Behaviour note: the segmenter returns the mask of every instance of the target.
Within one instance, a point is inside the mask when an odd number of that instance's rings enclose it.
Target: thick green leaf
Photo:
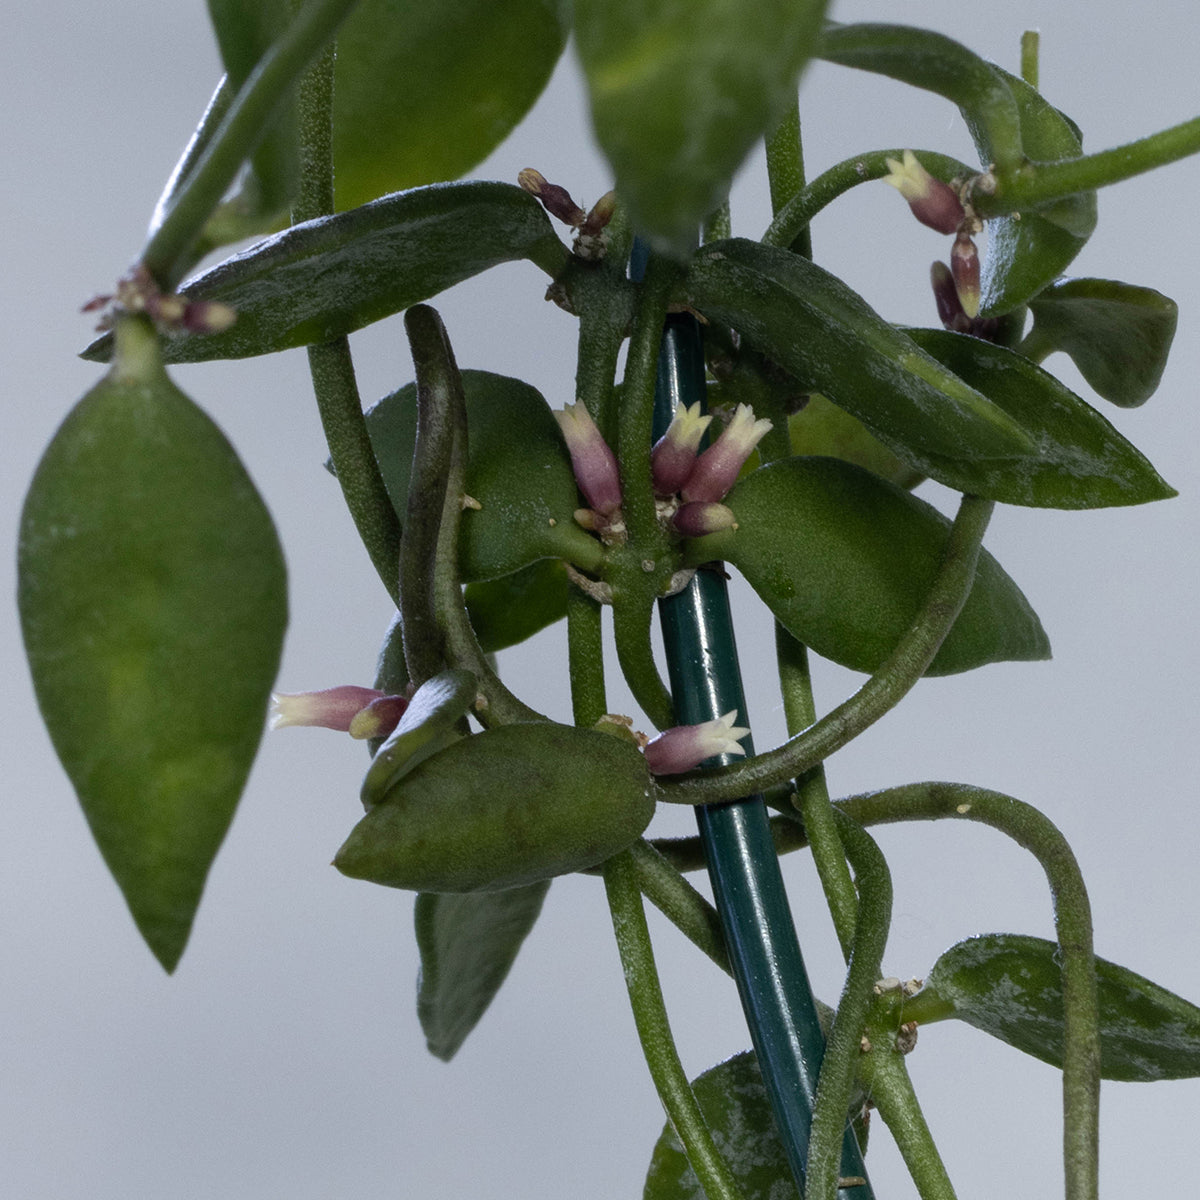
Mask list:
[[[728,1163],[747,1200],[797,1200],[798,1195],[787,1157],[777,1132],[772,1111],[755,1054],[747,1050],[699,1075],[691,1084],[717,1149]],[[668,1121],[655,1145],[643,1193],[643,1200],[707,1200],[674,1128]]]
[[[517,644],[566,616],[569,583],[563,561],[551,559],[543,559],[513,573],[493,580],[469,584],[465,590],[465,599],[472,626],[482,649],[489,654]]]
[[[1144,456],[1099,413],[1043,369],[1014,351],[965,335],[942,330],[907,330],[907,334],[926,352],[986,396],[1024,428],[1035,441],[1036,454],[1009,459],[968,462],[928,455],[929,474],[951,487],[1014,504],[1073,509],[1135,504],[1172,497],[1176,491],[1164,482]]]
[[[635,226],[665,251],[685,254],[694,244],[698,226],[726,197],[734,171],[794,99],[799,75],[811,53],[828,0],[690,0],[574,0],[575,42],[588,86],[595,134],[615,173],[617,189],[627,203]]]
[[[477,696],[477,680],[468,670],[447,670],[431,678],[418,688],[396,727],[374,756],[362,783],[361,798],[365,808],[370,809],[383,798],[389,788],[426,758],[463,736],[458,724],[470,710]]]
[[[738,239],[708,243],[698,253],[686,281],[688,303],[709,318],[736,329],[748,342],[795,376],[803,390],[818,391],[861,421],[884,443],[920,470],[930,453],[968,460],[1009,457],[1030,451],[1032,443],[1016,423],[978,391],[964,383],[873,310],[845,284],[805,258],[784,249]]]
[[[430,1053],[445,1061],[451,1060],[489,1006],[507,976],[521,946],[539,916],[550,882],[546,880],[502,891],[455,894],[420,893],[415,901],[415,925],[421,964],[418,986],[417,1011]]]
[[[911,488],[924,478],[875,437],[860,421],[819,394],[811,394],[801,410],[790,416],[788,421],[791,451],[796,456],[822,456],[837,457],[862,467],[902,487]]]
[[[584,566],[594,566],[600,554],[600,544],[572,520],[580,502],[568,452],[555,419],[540,392],[520,380],[481,371],[465,370],[462,375],[468,418],[468,458],[465,491],[482,506],[464,510],[460,536],[460,571],[465,582],[492,579],[515,572],[542,558],[564,558]],[[388,492],[401,518],[405,513],[416,423],[416,385],[408,385],[375,404],[366,414],[368,430]]]
[[[270,516],[231,446],[209,418],[169,381],[158,361],[154,336],[140,321],[126,319],[119,325],[118,357],[111,371],[71,412],[48,448],[32,483],[21,520],[19,600],[24,637],[40,706],[59,756],[74,785],[97,843],[152,951],[169,972],[184,949],[212,860],[225,834],[259,742],[286,623],[286,584],[283,557]]]
[[[529,884],[595,865],[632,844],[647,826],[655,807],[654,788],[642,757],[630,742],[608,734],[549,723],[503,725],[453,743],[403,776],[354,828],[333,861],[345,875],[385,885],[428,892],[469,892],[504,889]]]
[[[938,570],[951,523],[927,503],[861,468],[834,458],[793,458],[773,463],[742,479],[724,500],[736,516],[737,528],[691,541],[687,551],[690,564],[721,558],[736,566],[778,619],[797,638],[819,654],[855,670],[873,672],[882,664],[914,620]],[[929,675],[951,674],[996,661],[1049,658],[1049,641],[1023,594],[986,551],[981,551],[974,583],[963,609],[928,670]]]
[[[225,332],[208,334],[181,332],[165,336],[163,353],[168,362],[186,362],[257,355],[336,338],[403,310],[499,263],[527,258],[555,269],[567,256],[539,202],[516,186],[490,182],[471,182],[422,188],[389,196],[349,212],[303,223],[262,241],[180,286],[190,299],[221,301],[237,310],[237,321]],[[111,339],[103,336],[86,349],[84,357],[103,361],[110,352]]]
[[[1178,310],[1174,301],[1153,289],[1103,279],[1077,278],[1052,283],[1029,302],[1036,321],[1029,340],[1040,355],[1062,349],[1070,356],[1086,380],[1100,396],[1121,407],[1138,407],[1156,390],[1167,360],[1176,327]]]
[[[334,90],[334,170],[338,211],[345,210],[393,191],[458,177],[482,160],[524,116],[546,84],[565,43],[566,27],[558,0],[457,0],[452,4],[432,4],[419,0],[361,0],[338,31]],[[225,66],[234,85],[240,85],[292,16],[294,0],[208,0]],[[275,208],[285,206],[297,187],[296,120],[290,105],[254,156],[253,165],[265,201]]]
[[[1056,942],[1015,934],[986,934],[959,943],[942,954],[928,976],[924,991],[954,1007],[952,1015],[1031,1055],[1056,1066],[1062,1065],[1063,1011],[1061,976]],[[1189,1078],[1200,1075],[1200,1008],[1127,969],[1097,957],[1096,968],[1100,1016],[1101,1076],[1108,1079],[1134,1081]]]

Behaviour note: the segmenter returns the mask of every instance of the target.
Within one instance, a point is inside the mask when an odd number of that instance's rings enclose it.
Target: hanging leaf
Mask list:
[[[497,264],[528,258],[553,275],[568,257],[539,202],[516,186],[486,181],[427,187],[392,195],[346,213],[302,223],[262,241],[181,285],[180,289],[189,299],[220,301],[236,309],[237,321],[224,332],[208,334],[181,332],[165,335],[163,354],[168,363],[246,357],[329,340],[395,314]],[[104,361],[111,352],[111,338],[105,335],[87,348],[84,358]]]
[[[1063,1036],[1062,986],[1057,943],[1040,938],[1011,934],[986,934],[959,943],[942,953],[927,979],[920,1003],[940,1001],[953,1007],[952,1015],[1043,1061],[1061,1067]],[[1102,1078],[1137,1082],[1200,1076],[1200,1008],[1123,967],[1097,957],[1096,964],[1100,1025]]]
[[[453,5],[420,3],[415,0],[361,0],[338,30],[335,72],[333,149],[337,207],[340,212],[396,190],[457,178],[488,155],[528,111],[544,87],[562,51],[566,35],[565,14],[557,0],[457,0]],[[292,0],[208,0],[226,71],[239,87],[289,21],[295,6]],[[264,202],[283,209],[295,193],[298,177],[294,105],[287,105],[252,160]]]
[[[551,882],[547,880],[503,891],[456,894],[423,893],[417,896],[415,907],[416,936],[421,960],[417,1001],[418,1016],[431,1054],[450,1062],[488,1008],[506,977],[523,943],[537,919]]]
[[[523,641],[566,616],[569,583],[563,561],[544,558],[511,574],[496,579],[469,584],[465,590],[465,599],[472,626],[481,647],[487,653],[493,653]]]
[[[1109,280],[1078,278],[1052,283],[1029,302],[1036,321],[1024,352],[1042,356],[1056,350],[1066,351],[1091,387],[1104,399],[1124,408],[1138,407],[1154,393],[1164,370],[1176,328],[1178,310],[1174,301],[1152,289]]]
[[[883,319],[841,281],[803,257],[786,250],[741,239],[709,243],[698,252],[685,282],[688,303],[709,318],[737,330],[748,342],[795,376],[801,389],[819,392],[863,422],[880,440],[920,470],[931,452],[968,461],[1029,453],[1033,443],[1009,416],[926,354],[902,332]]]
[[[790,416],[788,422],[791,452],[798,456],[822,456],[837,457],[869,470],[883,478],[904,488],[914,487],[924,478],[883,444],[860,421],[819,394],[811,394],[801,410]]]
[[[907,334],[925,351],[981,393],[1022,426],[1034,441],[1036,453],[1006,460],[961,461],[928,455],[929,474],[946,485],[1008,503],[1068,509],[1078,509],[1143,503],[1176,495],[1145,458],[1104,417],[1047,372],[1017,352],[966,335],[947,331],[908,329]]]
[[[547,722],[499,726],[453,743],[403,776],[355,827],[335,857],[334,865],[347,876],[390,886],[429,892],[469,892],[504,889],[533,883],[595,865],[632,844],[647,826],[655,807],[653,786],[640,753],[629,742],[607,734]]]
[[[683,7],[672,0],[574,0],[575,43],[587,82],[595,134],[615,173],[617,189],[628,205],[633,224],[663,251],[684,256],[694,244],[700,223],[724,201],[734,173],[757,141],[768,132],[795,97],[798,78],[811,53],[827,5],[826,0],[762,0],[750,5],[737,0],[696,0]]]
[[[795,1182],[780,1138],[755,1054],[747,1050],[699,1075],[691,1085],[716,1147],[729,1166],[745,1197],[757,1200],[799,1200]],[[643,1193],[643,1200],[706,1200],[705,1193],[670,1122],[666,1123],[655,1145]]]
[[[600,543],[577,526],[572,515],[581,504],[567,451],[553,415],[539,391],[519,380],[482,371],[464,370],[462,376],[468,416],[468,458],[464,490],[481,508],[468,507],[463,514],[460,538],[460,571],[465,582],[492,579],[514,572],[542,558],[562,558],[590,568],[600,561]],[[405,514],[416,422],[416,385],[408,385],[374,405],[366,414],[367,426],[389,496],[401,517]]]
[[[925,502],[861,468],[834,458],[792,458],[768,465],[742,479],[723,501],[734,513],[738,527],[691,541],[686,548],[690,566],[719,558],[735,565],[788,631],[819,654],[852,669],[871,673],[878,669],[913,622],[936,576],[951,523]],[[1048,659],[1050,646],[1040,623],[1017,586],[986,551],[981,551],[973,587],[959,616],[926,674],[955,674],[993,661]]]
[[[139,320],[126,318],[118,325],[116,362],[106,377],[81,400],[57,432],[34,477],[21,519],[19,600],[25,644],[43,717],[99,847],[142,934],[165,969],[173,970],[185,946],[210,866],[228,827],[260,739],[286,623],[285,566],[271,518],[230,444],[209,418],[172,384],[160,366],[153,332]]]

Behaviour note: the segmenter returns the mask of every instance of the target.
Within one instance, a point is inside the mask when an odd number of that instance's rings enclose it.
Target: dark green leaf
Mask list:
[[[361,0],[338,31],[334,90],[334,170],[338,211],[345,210],[393,191],[458,177],[482,160],[524,116],[546,83],[565,43],[566,29],[558,0],[458,0],[453,4],[431,4],[418,0]],[[240,86],[291,16],[295,6],[290,0],[208,0],[225,66],[234,84]],[[283,209],[294,194],[297,180],[295,106],[288,105],[255,155],[253,165],[265,204]]]
[[[380,802],[389,788],[422,761],[464,735],[458,728],[460,721],[473,706],[477,693],[477,681],[469,671],[448,670],[431,678],[418,688],[395,729],[372,759],[361,788],[361,799],[367,810]]]
[[[334,865],[346,875],[385,885],[428,892],[466,892],[500,890],[536,882],[596,865],[634,842],[649,823],[655,807],[654,788],[640,753],[627,741],[608,734],[549,723],[502,725],[453,743],[403,776],[355,827],[335,857]]]
[[[790,447],[794,455],[838,457],[862,467],[902,487],[911,488],[924,478],[875,437],[860,421],[819,394],[812,394],[802,409],[789,418]]]
[[[968,384],[978,389],[1026,430],[1034,440],[1037,453],[1008,460],[961,461],[928,455],[928,474],[949,486],[1013,504],[1075,509],[1143,503],[1176,495],[1139,451],[1100,414],[1036,364],[1012,350],[947,330],[911,330],[907,333],[918,345]]]
[[[617,189],[628,204],[634,225],[667,252],[686,253],[694,243],[698,226],[725,198],[733,175],[750,150],[794,99],[799,73],[810,56],[827,0],[695,0],[682,6],[675,0],[574,0],[575,42],[587,81],[596,136],[615,172]]]
[[[962,941],[942,954],[930,973],[923,992],[954,1006],[952,1015],[1037,1058],[1062,1067],[1063,1010],[1061,976],[1056,943],[1040,938],[1010,934],[987,934]],[[1200,1008],[1119,965],[1097,958],[1096,967],[1100,1016],[1101,1074],[1106,1079],[1137,1081],[1189,1078],[1200,1075]]]
[[[689,542],[690,563],[723,558],[737,567],[783,625],[815,652],[853,669],[872,673],[882,664],[913,621],[936,575],[949,531],[949,520],[923,501],[857,466],[832,458],[792,458],[769,465],[740,480],[724,501],[734,512],[738,528]],[[983,550],[966,604],[929,668],[928,675],[952,674],[995,661],[1049,658],[1049,641],[1025,597],[990,555]]]
[[[422,893],[417,896],[415,908],[416,936],[421,959],[416,1008],[430,1053],[445,1061],[451,1060],[481,1018],[507,976],[521,946],[540,913],[549,884],[548,880],[504,891],[455,894]]]
[[[747,1200],[797,1200],[798,1195],[787,1157],[777,1132],[772,1111],[755,1054],[747,1050],[699,1075],[691,1084],[717,1149],[728,1163]],[[705,1194],[689,1162],[678,1136],[668,1121],[655,1145],[642,1200],[706,1200]]]
[[[555,270],[567,256],[539,202],[518,187],[503,183],[473,182],[429,187],[392,195],[337,216],[302,223],[263,241],[180,286],[190,299],[222,301],[237,310],[237,321],[222,334],[176,333],[165,337],[164,355],[168,363],[244,357],[330,340],[405,309],[499,263],[528,258]],[[110,353],[110,338],[103,337],[87,348],[84,357],[103,361]]]
[[[168,972],[184,950],[208,871],[230,822],[260,738],[286,623],[285,566],[272,521],[234,450],[209,418],[172,384],[159,365],[153,333],[138,320],[120,323],[117,363],[68,416],[43,457],[27,498],[21,522],[19,600],[26,647],[42,714],[101,851],[146,941]]]
[[[469,584],[465,590],[465,599],[472,626],[482,649],[490,654],[523,641],[566,615],[568,583],[565,567],[560,560],[542,559],[514,573],[492,580]]]
[[[1109,280],[1078,278],[1052,283],[1029,302],[1036,321],[1029,340],[1041,355],[1060,349],[1069,354],[1088,383],[1101,397],[1122,407],[1135,407],[1145,402],[1158,386],[1175,333],[1178,309],[1174,301],[1152,289]]]
[[[688,303],[709,318],[734,328],[755,347],[795,376],[802,390],[818,391],[862,421],[884,443],[920,470],[929,453],[966,459],[1010,457],[1030,450],[1033,444],[1017,424],[979,392],[942,367],[839,280],[800,255],[740,238],[707,244],[698,253],[686,281]]]
[[[467,494],[480,503],[481,509],[468,508],[463,512],[460,547],[460,571],[465,582],[490,579],[509,574],[545,557],[565,558],[582,566],[595,566],[600,554],[600,543],[581,529],[572,518],[580,503],[569,456],[555,420],[541,393],[522,381],[481,371],[462,371],[468,418],[468,459],[465,483]],[[380,401],[367,412],[367,425],[388,493],[401,517],[405,511],[416,423],[415,385],[409,385]]]

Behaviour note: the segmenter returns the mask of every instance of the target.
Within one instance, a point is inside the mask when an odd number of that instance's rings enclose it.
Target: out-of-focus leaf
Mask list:
[[[361,0],[338,31],[334,92],[334,171],[337,209],[346,210],[389,192],[458,177],[486,157],[527,112],[547,82],[566,40],[566,20],[559,0],[457,0],[451,5],[409,0]],[[208,0],[226,70],[239,87],[293,14],[294,0]],[[264,202],[282,209],[295,193],[297,177],[295,106],[290,103],[254,156],[253,164]]]
[[[974,388],[959,379],[878,314],[843,283],[801,255],[738,238],[707,244],[698,252],[685,283],[689,304],[705,315],[738,331],[748,342],[795,376],[801,389],[819,392],[863,422],[880,440],[920,470],[930,452],[967,461],[1027,454],[1033,445],[1017,423]]]
[[[178,332],[165,336],[163,353],[167,362],[186,362],[257,355],[336,338],[403,310],[497,264],[526,258],[544,265],[552,274],[567,256],[539,202],[516,186],[492,182],[470,182],[422,188],[389,196],[337,216],[302,223],[269,238],[182,284],[179,290],[193,300],[221,301],[237,310],[237,322],[221,333]],[[87,348],[83,357],[103,361],[111,351],[111,338],[105,335]]]
[[[1121,407],[1138,407],[1156,390],[1167,360],[1176,327],[1178,310],[1175,301],[1150,288],[1101,279],[1077,278],[1056,282],[1043,289],[1029,304],[1035,320],[1030,342],[1043,354],[1062,349],[1070,356],[1084,377],[1101,397]]]
[[[159,362],[153,332],[138,319],[124,319],[118,327],[118,355],[108,375],[72,410],[47,449],[33,481],[21,519],[19,600],[26,647],[43,717],[103,855],[146,942],[167,971],[172,971],[185,947],[210,866],[227,830],[259,742],[286,624],[286,579],[282,553],[270,516],[232,447],[210,419],[168,379]]]
[[[828,0],[695,0],[683,6],[675,0],[574,0],[574,35],[590,96],[593,123],[599,143],[613,167],[618,191],[627,203],[634,225],[665,251],[684,254],[693,246],[698,226],[726,197],[732,176],[757,140],[770,129],[794,97],[799,74],[810,56]]]
[[[468,585],[465,590],[465,599],[472,626],[481,647],[487,653],[496,652],[525,640],[546,627],[565,617],[569,584],[563,561],[551,559],[542,559],[507,576]]]
[[[861,468],[834,458],[792,458],[771,464],[740,480],[723,502],[734,511],[738,527],[687,543],[690,564],[721,558],[736,566],[778,619],[798,639],[823,656],[855,670],[873,672],[882,664],[912,623],[935,578],[951,523],[925,502]],[[990,555],[981,551],[972,592],[928,670],[929,675],[951,674],[996,661],[1049,658],[1049,641],[1024,595]]]
[[[629,741],[603,733],[550,723],[502,725],[452,743],[405,774],[357,824],[333,860],[345,875],[388,886],[440,893],[504,890],[593,866],[633,844],[654,814],[655,791],[642,756]]]
[[[573,514],[580,502],[568,453],[554,417],[540,392],[522,381],[482,371],[464,370],[462,376],[468,419],[468,457],[465,490],[481,507],[464,510],[460,536],[460,572],[467,582],[506,576],[542,558],[564,558],[582,565],[594,566],[600,554],[599,542],[574,523]],[[368,429],[387,490],[399,515],[405,513],[416,421],[415,385],[408,385],[374,405],[366,414]]]
[[[928,976],[923,993],[953,1006],[952,1015],[1043,1061],[1062,1067],[1063,1019],[1061,972],[1056,942],[1016,934],[986,934],[960,942],[943,953]],[[1106,1079],[1137,1081],[1190,1078],[1200,1075],[1200,1008],[1123,967],[1099,958],[1095,959],[1100,1020],[1101,1076]]]
[[[699,1075],[691,1085],[716,1147],[728,1164],[746,1200],[797,1200],[798,1195],[787,1157],[777,1132],[772,1111],[755,1054],[747,1050]],[[707,1200],[671,1122],[667,1122],[655,1145],[643,1193],[643,1200]]]
[[[1072,509],[1134,504],[1172,497],[1176,491],[1164,482],[1144,456],[1099,413],[1043,369],[1014,351],[962,334],[941,330],[909,330],[908,334],[918,345],[1017,421],[1035,441],[1036,453],[1007,460],[989,460],[966,463],[930,455],[930,475],[949,486],[1013,504]]]
[[[509,890],[458,894],[421,893],[417,896],[414,915],[421,964],[416,1008],[430,1053],[445,1061],[451,1060],[486,1011],[507,976],[521,946],[539,916],[550,882],[546,880]]]

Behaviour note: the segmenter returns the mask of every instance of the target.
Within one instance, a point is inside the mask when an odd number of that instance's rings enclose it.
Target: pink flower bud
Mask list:
[[[670,426],[652,449],[651,461],[654,491],[658,497],[674,496],[686,482],[694,467],[700,442],[712,419],[711,415],[701,415],[700,402],[689,406],[680,404],[676,407]]]
[[[980,287],[980,261],[976,245],[968,233],[961,233],[956,237],[951,253],[951,270],[958,298],[963,310],[970,319],[978,316],[981,298]]]
[[[699,456],[681,492],[684,501],[721,501],[736,481],[741,468],[761,439],[773,427],[769,419],[755,419],[751,406],[739,404],[732,419],[716,442]]]
[[[915,217],[925,225],[945,234],[955,233],[964,218],[965,214],[957,193],[952,187],[930,175],[910,150],[904,150],[902,162],[889,158],[885,161],[891,173],[883,178],[885,182],[895,187],[907,201]]]
[[[385,738],[393,732],[408,706],[408,699],[399,695],[381,695],[353,716],[348,729],[351,737],[362,740],[373,738]]]
[[[692,725],[677,726],[660,733],[645,746],[644,754],[648,768],[654,775],[671,775],[689,771],[711,756],[724,754],[745,755],[745,750],[738,742],[751,731],[747,728],[733,726],[738,712],[733,710],[714,720]]]
[[[951,270],[942,262],[938,261],[931,264],[931,285],[933,290],[938,317],[944,327],[948,330],[959,332],[970,332],[971,320],[964,311],[960,301]]]
[[[290,694],[273,694],[271,702],[269,728],[276,729],[292,726],[314,726],[349,732],[356,716],[374,702],[386,699],[398,700],[407,705],[402,697],[386,697],[384,693],[374,689],[350,685],[346,685],[313,692]]]
[[[617,460],[584,405],[580,403],[566,405],[563,411],[555,413],[571,456],[574,474],[580,490],[591,508],[603,516],[611,516],[621,505],[622,497]]]
[[[675,513],[672,519],[673,527],[685,537],[697,537],[727,529],[735,529],[737,525],[733,511],[723,504],[718,502],[695,501],[683,504]]]
[[[526,168],[518,173],[518,182],[522,189],[537,197],[549,214],[575,229],[583,224],[587,218],[587,214],[575,203],[565,188],[548,182],[538,171],[532,168]]]

